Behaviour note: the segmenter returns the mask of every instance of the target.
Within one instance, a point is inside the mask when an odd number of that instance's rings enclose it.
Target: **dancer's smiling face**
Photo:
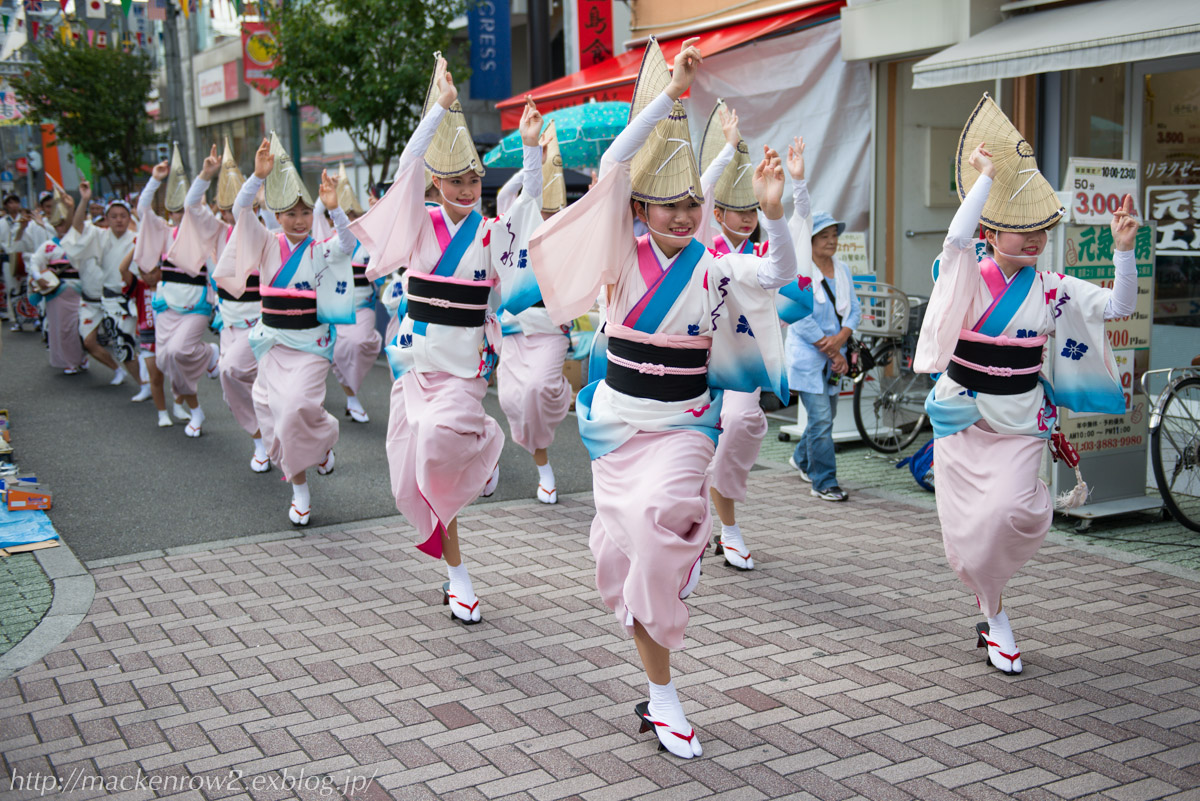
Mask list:
[[[472,170],[462,174],[445,178],[438,176],[433,176],[433,182],[440,195],[439,200],[443,199],[449,202],[450,208],[461,214],[466,214],[479,200],[482,190],[482,178]]]
[[[756,209],[741,211],[717,207],[714,211],[714,216],[722,226],[727,237],[731,236],[742,241],[751,236],[758,225],[758,217]]]
[[[639,219],[646,223],[655,242],[666,255],[672,256],[686,245],[699,229],[703,214],[703,206],[694,198],[689,197],[667,204],[648,204],[636,202],[634,208]]]
[[[296,242],[308,235],[312,227],[312,208],[299,201],[287,210],[276,215],[277,219],[285,234]]]

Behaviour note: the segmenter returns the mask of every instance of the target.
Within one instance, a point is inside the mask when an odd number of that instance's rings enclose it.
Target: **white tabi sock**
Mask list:
[[[556,489],[556,478],[551,464],[548,461],[547,464],[537,466],[539,474],[539,485],[547,491]]]
[[[201,427],[205,420],[205,415],[201,407],[198,406],[190,410],[189,424],[197,428]]]
[[[139,352],[138,356],[140,384],[147,385],[150,380],[148,368],[146,361],[146,356],[144,352]]]
[[[659,685],[648,681],[650,698],[648,711],[652,718],[666,723],[672,728],[686,733],[690,727],[687,721],[672,680],[665,685]]]
[[[159,427],[168,427],[174,424],[168,411],[162,410],[158,412],[158,423]]]
[[[307,483],[303,484],[293,484],[293,501],[298,511],[303,512],[309,511],[311,504],[311,499],[309,487]]]
[[[469,605],[476,598],[471,580],[465,562],[457,566],[447,565],[448,576],[450,585],[449,593]]]
[[[735,524],[731,526],[722,525],[721,539],[725,548],[733,548],[739,553],[744,555],[746,552],[743,536],[739,526]]]
[[[110,383],[111,386],[120,386],[128,377],[128,373],[122,364],[118,366]]]
[[[252,439],[253,440],[255,452],[255,457],[260,461],[265,461],[269,458],[262,437]]]
[[[995,617],[988,617],[989,638],[1000,646],[1001,651],[1012,653],[1015,649],[1015,640],[1006,611],[1002,610]]]
[[[346,408],[352,411],[361,413],[366,412],[356,395],[349,395],[346,400]]]

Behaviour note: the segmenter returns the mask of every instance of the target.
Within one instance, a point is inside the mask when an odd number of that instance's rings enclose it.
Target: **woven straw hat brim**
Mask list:
[[[460,103],[456,100],[442,120],[425,155],[425,164],[432,174],[441,177],[453,177],[472,171],[481,176],[486,173],[474,144]]]
[[[70,212],[64,200],[64,197],[56,185],[54,188],[54,199],[48,221],[51,226],[55,228],[67,221],[70,216]]]
[[[264,200],[269,210],[276,213],[287,211],[300,202],[311,208],[315,205],[306,187],[300,178],[292,159],[276,135],[272,132],[271,151],[275,158],[274,166],[264,181]]]
[[[171,212],[183,211],[188,187],[188,180],[182,164],[181,158],[177,144],[175,144],[172,156],[169,173],[166,180],[165,203],[166,209]]]
[[[669,116],[657,124],[642,147],[634,157],[631,164],[632,197],[649,203],[660,204],[671,203],[689,196],[702,201],[700,178],[688,128],[686,111],[677,100]]]
[[[225,139],[225,147],[219,174],[216,197],[218,207],[223,210],[228,210],[232,209],[235,199],[245,180],[232,153],[228,138]]]
[[[702,173],[711,165],[726,143],[720,120],[720,111],[727,108],[723,99],[718,99],[707,120],[701,141],[699,156],[699,168]]]
[[[971,114],[961,134],[956,155],[956,179],[960,199],[964,198],[979,177],[979,172],[969,164],[969,156],[981,142],[985,142],[995,168],[992,186],[981,216],[981,224],[1000,231],[1027,232],[1053,227],[1064,218],[1065,212],[1053,188],[1039,170],[1032,148],[986,92]]]
[[[363,214],[364,212],[350,183],[343,163],[339,163],[339,168],[336,183],[336,189],[339,207],[347,213]]]
[[[644,53],[635,84],[628,121],[632,122],[642,110],[664,91],[670,82],[670,73],[668,64],[655,38],[651,37]]]
[[[551,120],[542,136],[545,146],[545,159],[542,166],[542,212],[555,213],[566,207],[566,191],[563,170],[563,162],[558,142],[555,123]]]

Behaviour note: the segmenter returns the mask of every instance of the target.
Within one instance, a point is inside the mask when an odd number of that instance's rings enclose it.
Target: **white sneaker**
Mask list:
[[[811,479],[806,472],[799,467],[795,460],[794,454],[789,457],[788,464],[799,473],[800,477],[803,481],[811,484]]]

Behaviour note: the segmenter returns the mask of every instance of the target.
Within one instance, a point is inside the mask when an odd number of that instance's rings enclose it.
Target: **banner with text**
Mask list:
[[[468,28],[471,57],[470,96],[475,99],[507,99],[511,94],[511,30],[508,0],[484,0],[468,9]]]

